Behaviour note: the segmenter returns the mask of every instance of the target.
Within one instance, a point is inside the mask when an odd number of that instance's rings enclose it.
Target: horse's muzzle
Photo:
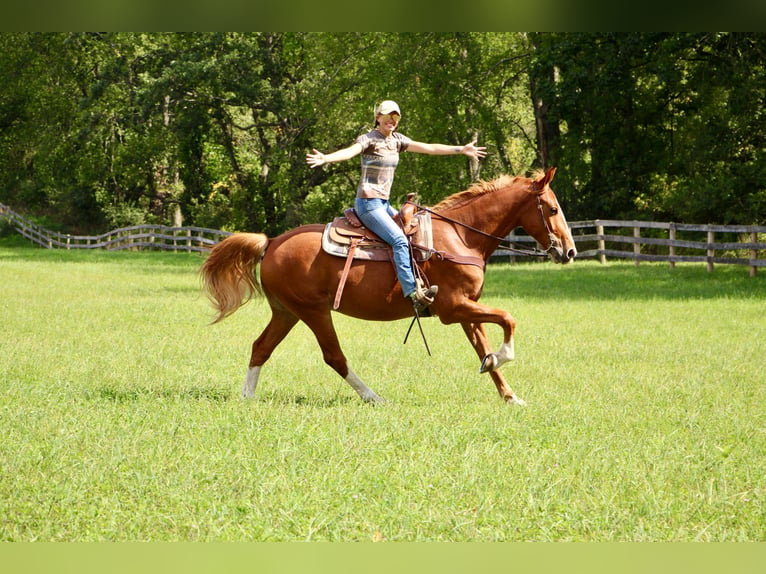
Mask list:
[[[548,250],[548,253],[550,257],[555,263],[566,264],[576,257],[577,251],[575,247],[573,246],[565,250],[556,240],[551,245]]]

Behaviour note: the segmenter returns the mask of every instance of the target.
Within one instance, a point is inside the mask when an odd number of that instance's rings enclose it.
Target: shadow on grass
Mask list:
[[[362,402],[356,395],[325,397],[321,397],[315,396],[311,397],[304,395],[294,395],[284,392],[279,392],[275,393],[265,393],[261,395],[257,394],[253,400],[274,405],[289,406],[312,407],[319,407],[321,408],[345,406],[358,403],[362,406]]]
[[[86,398],[93,400],[104,400],[119,403],[126,403],[148,398],[153,399],[157,398],[179,400],[205,400],[215,402],[227,402],[236,396],[230,392],[215,388],[163,389],[140,388],[118,389],[111,387],[102,387],[97,389],[86,392]]]
[[[483,297],[515,297],[551,301],[574,300],[645,300],[660,299],[671,300],[737,298],[749,298],[766,299],[766,274],[760,273],[755,277],[750,277],[746,267],[731,265],[716,265],[712,273],[708,272],[704,264],[680,264],[671,270],[667,264],[642,264],[637,267],[631,263],[615,262],[602,265],[593,261],[575,262],[564,267],[550,263],[534,264],[492,264],[487,268]]]
[[[91,400],[101,400],[117,403],[128,403],[148,399],[207,401],[221,403],[232,401],[244,401],[238,393],[217,388],[208,387],[180,389],[156,389],[140,387],[134,387],[127,389],[119,389],[112,387],[102,387],[97,389],[86,391],[86,397]],[[293,395],[286,393],[263,393],[248,401],[286,406],[317,407],[322,408],[344,406],[353,403],[362,403],[356,396],[314,397],[299,394]]]

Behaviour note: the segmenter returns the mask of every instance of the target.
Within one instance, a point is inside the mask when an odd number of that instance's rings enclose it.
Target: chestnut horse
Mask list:
[[[480,372],[489,372],[501,397],[508,403],[525,404],[514,393],[497,368],[514,358],[514,320],[508,312],[477,303],[482,291],[486,262],[507,235],[519,225],[542,246],[555,263],[568,263],[577,253],[566,219],[549,184],[555,173],[555,167],[532,178],[503,176],[493,181],[477,183],[466,190],[446,198],[431,209],[434,253],[421,267],[429,283],[439,285],[438,295],[429,310],[445,324],[460,323],[482,362]],[[333,325],[331,310],[345,262],[343,258],[324,253],[321,243],[324,225],[305,225],[270,239],[260,233],[239,233],[229,236],[214,247],[201,269],[203,286],[218,313],[217,322],[230,315],[257,293],[265,294],[272,314],[269,324],[253,344],[243,395],[248,398],[254,395],[261,369],[277,346],[300,319],[312,330],[322,350],[324,359],[366,402],[385,402],[350,369]],[[404,298],[391,262],[353,260],[338,312],[364,320],[391,321],[415,316],[411,302]],[[482,323],[495,323],[503,329],[503,345],[493,353]],[[260,284],[256,277],[256,268],[260,261]]]

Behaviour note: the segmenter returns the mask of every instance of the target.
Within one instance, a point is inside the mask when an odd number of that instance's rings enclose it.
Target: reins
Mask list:
[[[555,248],[555,240],[553,236],[542,212],[542,205],[538,196],[537,201],[545,227],[550,239],[550,245],[547,250],[533,249],[522,249],[511,246],[513,245],[505,238],[493,235],[471,226],[467,224],[451,218],[429,208],[413,202],[407,201],[417,208],[449,222],[484,236],[500,242],[499,247],[516,254],[537,257],[547,257],[551,250]],[[435,254],[439,254],[440,252],[432,250]]]
[[[557,239],[552,233],[544,214],[541,199],[537,194],[537,204],[544,226],[549,238],[549,246],[546,250],[534,249],[520,249],[512,246],[511,242],[502,237],[496,236],[444,215],[410,200],[405,201],[418,209],[429,213],[453,224],[499,242],[499,246],[508,251],[521,255],[537,257],[546,257],[557,247]],[[415,246],[411,241],[409,245],[411,256],[413,247],[430,252],[440,258],[464,265],[475,265],[483,268],[485,264],[484,260],[478,257],[470,256],[458,256],[434,249],[419,245]],[[413,326],[417,322],[428,356],[432,355],[422,327],[417,309],[402,343],[406,344]]]

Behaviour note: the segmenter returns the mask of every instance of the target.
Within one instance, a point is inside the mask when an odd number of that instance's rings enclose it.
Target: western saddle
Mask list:
[[[336,218],[325,227],[322,239],[323,249],[329,254],[345,258],[346,262],[336,294],[333,308],[338,309],[347,276],[353,259],[360,259],[372,261],[392,261],[392,251],[389,245],[364,226],[353,208],[345,209],[343,216]],[[409,194],[394,219],[404,231],[412,247],[414,262],[422,262],[428,259],[433,253],[430,212],[418,210],[413,200],[415,194]]]

